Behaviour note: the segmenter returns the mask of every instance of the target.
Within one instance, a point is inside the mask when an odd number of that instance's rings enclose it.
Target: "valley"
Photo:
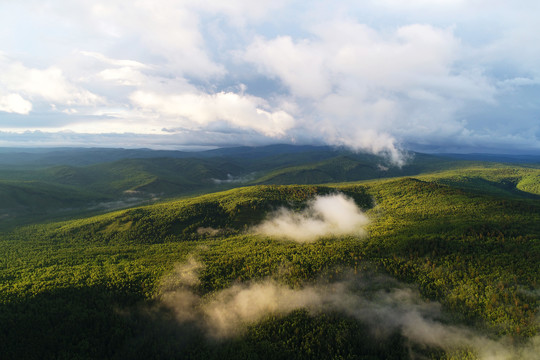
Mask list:
[[[539,350],[540,210],[540,166],[534,163],[516,164],[462,160],[417,154],[407,167],[387,169],[383,159],[370,155],[346,153],[333,149],[309,148],[281,153],[275,149],[255,148],[254,152],[229,150],[227,155],[184,158],[129,159],[79,166],[64,164],[2,172],[2,211],[22,218],[6,222],[0,237],[0,310],[2,358],[47,359],[203,358],[288,359],[391,359],[414,358],[447,359],[533,359]],[[90,203],[121,201],[126,191],[157,194],[142,205],[123,204],[124,210],[88,209]],[[305,231],[307,224],[321,231],[297,239],[285,236],[297,227]],[[53,210],[61,207],[77,209],[60,215]]]
[[[74,215],[92,215],[100,212],[171,199],[180,196],[190,196],[244,186],[263,184],[305,184],[332,183],[387,178],[478,165],[482,162],[410,153],[410,163],[400,168],[388,164],[386,159],[376,156],[328,146],[306,146],[272,145],[264,147],[237,147],[195,152],[112,149],[43,149],[39,150],[4,149],[0,158],[0,192],[3,200],[0,205],[0,229],[32,222],[36,219],[66,219]]]

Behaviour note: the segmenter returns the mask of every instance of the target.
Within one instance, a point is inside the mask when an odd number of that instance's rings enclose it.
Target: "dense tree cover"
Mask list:
[[[375,336],[367,326],[342,315],[334,313],[312,315],[302,309],[283,317],[271,316],[257,324],[249,327],[244,335],[239,340],[226,342],[214,347],[203,347],[188,349],[190,358],[199,359],[244,358],[271,359],[398,359],[408,358],[411,354],[411,347],[397,331],[387,337],[383,341]],[[416,349],[415,356],[441,356],[441,352],[434,349]],[[242,356],[247,352],[250,356]]]
[[[66,217],[66,209],[81,216],[88,216],[94,213],[140,205],[182,195],[189,196],[247,185],[268,184],[308,184],[365,180],[416,174],[477,164],[473,162],[417,153],[406,165],[400,168],[389,166],[383,158],[369,154],[356,153],[345,149],[308,146],[268,146],[266,147],[218,149],[204,152],[188,152],[110,149],[67,149],[24,151],[0,150],[0,194],[4,201],[0,201],[0,229],[47,219],[58,221]]]
[[[382,202],[392,201],[385,209],[387,222],[380,222],[373,226],[370,240],[377,239],[378,253],[389,252],[393,258],[380,257],[380,261],[387,270],[400,278],[417,283],[426,295],[439,300],[470,321],[481,319],[501,333],[530,336],[539,330],[535,317],[539,303],[537,296],[533,295],[538,286],[540,270],[540,244],[538,240],[540,231],[538,200],[511,200],[507,197],[485,195],[412,179],[402,181],[401,189],[381,189],[377,197]]]
[[[540,204],[535,190],[540,182],[535,169],[506,168],[473,169],[389,180],[322,186],[255,186],[125,210],[83,219],[21,227],[3,235],[0,241],[0,352],[2,358],[220,358],[406,358],[412,349],[429,358],[451,357],[442,350],[421,348],[407,342],[399,332],[379,343],[365,324],[339,313],[311,314],[301,309],[285,316],[271,315],[261,322],[249,325],[240,337],[210,343],[199,330],[175,322],[166,309],[150,312],[144,309],[159,303],[162,280],[193,253],[203,265],[194,292],[205,298],[234,284],[271,278],[296,289],[320,281],[332,281],[350,272],[358,274],[373,268],[415,285],[426,298],[440,301],[454,323],[467,324],[492,337],[507,335],[519,344],[538,333],[540,254]],[[354,236],[328,237],[306,245],[249,234],[248,228],[282,205],[301,210],[312,196],[337,192],[346,193],[372,218],[365,239]],[[475,358],[466,349],[455,358]]]

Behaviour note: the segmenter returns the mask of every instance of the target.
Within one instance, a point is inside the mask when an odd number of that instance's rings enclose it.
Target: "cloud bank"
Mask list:
[[[342,194],[333,194],[335,195],[318,196],[309,202],[306,208],[300,212],[295,212],[286,208],[282,208],[276,212],[270,215],[268,219],[252,229],[254,233],[277,238],[290,240],[298,242],[311,242],[315,241],[319,238],[327,236],[335,236],[350,235],[361,236],[365,235],[365,230],[362,228],[367,225],[369,221],[368,217],[360,210],[353,200]]]
[[[540,151],[537,93],[540,88],[540,28],[535,15],[540,11],[537,1],[525,0],[518,6],[481,0],[445,1],[376,1],[330,3],[318,0],[305,4],[287,0],[251,2],[239,0],[229,2],[169,0],[157,3],[145,0],[128,5],[120,0],[77,1],[55,0],[44,3],[27,0],[0,3],[0,64],[3,70],[0,76],[0,145],[25,144],[16,134],[40,132],[54,134],[74,133],[79,136],[78,146],[100,134],[105,144],[110,136],[123,137],[130,148],[138,144],[131,135],[145,136],[149,146],[175,148],[189,141],[201,145],[291,143],[328,143],[385,156],[398,166],[407,161],[405,148],[445,151]],[[171,132],[184,135],[171,139]]]
[[[32,110],[32,104],[26,100],[18,94],[10,94],[8,95],[0,96],[0,112],[14,113],[26,115]]]

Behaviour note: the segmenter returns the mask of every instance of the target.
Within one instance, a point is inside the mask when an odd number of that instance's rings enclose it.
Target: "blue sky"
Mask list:
[[[104,146],[174,148],[281,143],[346,145],[352,148],[389,156],[395,163],[403,162],[403,149],[471,152],[540,153],[540,4],[536,1],[465,0],[293,1],[282,0],[262,1],[237,0],[216,1],[21,0],[0,2],[0,146]]]

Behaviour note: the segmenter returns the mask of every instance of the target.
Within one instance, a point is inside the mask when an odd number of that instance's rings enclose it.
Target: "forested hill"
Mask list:
[[[384,158],[369,154],[352,152],[346,149],[317,146],[272,145],[264,147],[249,147],[227,148],[195,152],[167,151],[156,151],[145,149],[0,149],[0,228],[23,222],[68,217],[74,214],[93,213],[163,200],[175,197],[215,191],[241,186],[263,184],[307,184],[328,183],[386,178],[481,165],[495,166],[494,163],[485,163],[417,153],[411,153],[409,162],[401,168],[393,166]]]
[[[341,184],[311,185],[255,185],[61,222],[21,226],[0,235],[0,357],[4,359],[415,359],[536,359],[539,352],[540,214],[540,169],[494,166],[451,170],[415,176]],[[287,224],[287,231],[262,232],[261,224]],[[340,232],[334,226],[349,226],[351,221],[359,221],[352,231]],[[302,224],[299,240],[290,237],[296,224]],[[306,238],[312,227],[323,229],[322,235]]]
[[[287,154],[310,153],[329,153],[325,156],[332,156],[333,152],[346,151],[342,149],[326,146],[307,146],[283,145],[275,145],[252,147],[247,146],[222,148],[200,151],[187,151],[165,150],[108,148],[0,148],[0,165],[12,165],[45,167],[57,165],[83,166],[87,165],[110,162],[125,159],[166,158],[227,158],[256,159],[265,158]]]
[[[460,154],[445,153],[438,156],[444,157],[463,160],[491,162],[514,164],[525,164],[540,165],[540,155],[524,155],[502,154],[486,154],[482,153]]]

